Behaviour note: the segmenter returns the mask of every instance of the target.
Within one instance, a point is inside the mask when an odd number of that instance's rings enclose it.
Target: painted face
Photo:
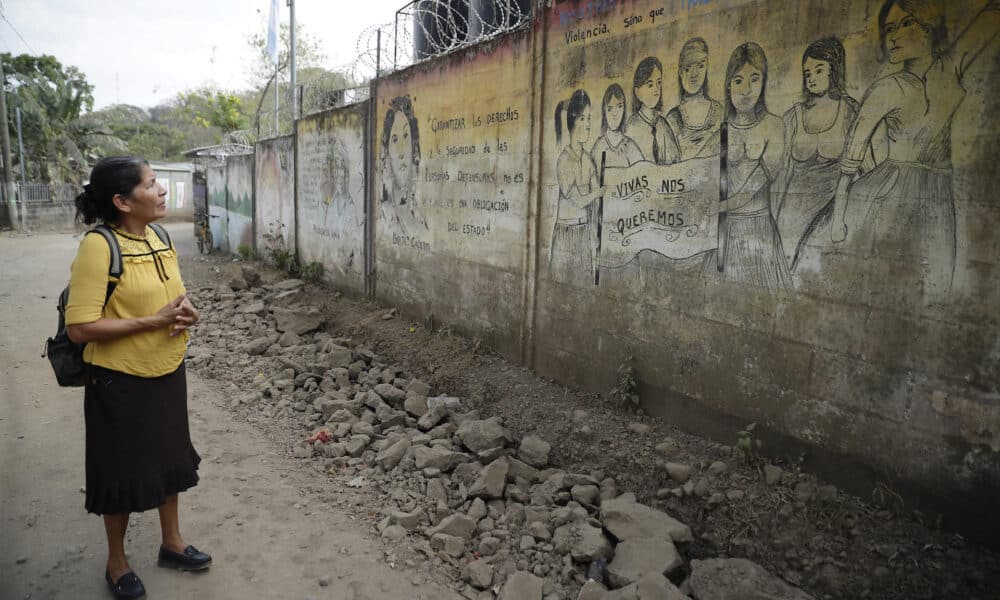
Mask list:
[[[573,141],[577,143],[584,143],[589,140],[591,132],[591,109],[588,105],[582,111],[575,121],[574,130],[572,136]]]
[[[909,60],[929,56],[932,52],[932,41],[930,32],[910,14],[905,12],[897,5],[893,5],[887,15],[885,25],[885,45],[889,55],[889,63],[896,64]]]
[[[608,128],[611,130],[618,130],[621,126],[624,114],[624,100],[612,95],[606,107],[606,117]]]
[[[147,165],[142,165],[140,182],[134,187],[126,200],[126,204],[130,210],[130,215],[145,222],[152,222],[166,216],[166,189],[157,181],[155,172]]]
[[[659,103],[662,92],[662,72],[658,69],[654,69],[649,79],[641,85],[635,88],[635,93],[642,105],[648,108],[653,108]]]
[[[701,53],[697,53],[681,65],[681,81],[685,94],[692,95],[698,93],[701,89],[705,81],[707,70],[707,56]]]
[[[412,147],[409,121],[402,112],[396,112],[391,130],[388,147],[390,165],[396,179],[408,174],[412,161]]]
[[[757,102],[762,92],[763,80],[762,74],[758,68],[747,62],[735,74],[730,82],[730,96],[735,109],[740,113],[752,113]]]
[[[830,85],[829,62],[815,59],[807,56],[803,62],[803,75],[805,86],[809,93],[816,96],[822,96],[828,92]]]

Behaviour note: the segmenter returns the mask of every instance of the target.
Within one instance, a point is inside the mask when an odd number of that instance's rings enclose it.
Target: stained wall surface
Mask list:
[[[556,2],[545,11],[547,42],[543,108],[541,245],[550,255],[539,260],[536,367],[546,373],[603,390],[614,384],[615,367],[633,355],[646,408],[686,427],[732,437],[741,425],[757,421],[768,430],[871,465],[879,478],[896,477],[970,498],[996,497],[1000,473],[1000,407],[997,403],[1000,287],[999,207],[989,191],[996,183],[999,9],[982,1],[924,2],[917,14],[872,0],[788,3],[716,0],[696,2]]]
[[[310,116],[297,122],[299,201],[297,220],[300,260],[303,264],[318,260],[324,267],[324,276],[329,282],[357,293],[364,293],[365,177],[365,150],[364,137],[368,104],[362,103],[350,107]]]
[[[255,249],[262,254],[277,234],[283,235],[282,241],[290,248],[295,248],[294,147],[294,136],[285,136],[258,142],[255,148],[255,171],[254,219],[257,224],[255,234]]]
[[[374,147],[377,293],[380,299],[463,330],[483,333],[505,351],[519,352],[523,319],[524,264],[529,192],[528,179],[532,154],[531,137],[532,59],[529,32],[521,32],[495,42],[408,69],[378,81]]]
[[[227,237],[230,251],[237,251],[241,247],[252,248],[253,242],[253,210],[254,154],[229,156],[226,161],[226,187],[227,203],[226,207]]]

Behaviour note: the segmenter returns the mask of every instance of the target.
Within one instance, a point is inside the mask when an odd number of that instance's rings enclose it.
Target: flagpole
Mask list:
[[[294,0],[287,0],[290,11],[290,42],[289,55],[291,106],[291,113],[293,124],[297,116],[297,107],[298,109],[296,82],[296,33],[295,10],[295,4]]]
[[[280,96],[279,89],[279,67],[276,61],[275,66],[274,81],[274,120],[273,127],[275,136],[279,135],[279,100]]]

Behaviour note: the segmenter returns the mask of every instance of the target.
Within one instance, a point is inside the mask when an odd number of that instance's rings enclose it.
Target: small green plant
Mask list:
[[[256,259],[256,254],[252,248],[246,245],[238,245],[237,251],[243,261],[252,259]]]
[[[277,269],[287,272],[291,270],[291,266],[296,261],[293,253],[283,247],[278,246],[267,249],[272,262]]]
[[[616,386],[611,391],[611,396],[615,401],[621,405],[638,409],[640,402],[636,372],[633,366],[634,357],[629,353],[618,367],[617,372],[618,377]]]
[[[753,432],[757,423],[751,423],[737,433],[736,447],[743,457],[746,464],[749,464],[755,455],[755,441],[753,437]],[[756,439],[756,446],[760,447],[760,441]]]
[[[321,281],[324,273],[324,266],[321,262],[313,261],[302,266],[300,270],[300,276],[303,280],[315,283]]]

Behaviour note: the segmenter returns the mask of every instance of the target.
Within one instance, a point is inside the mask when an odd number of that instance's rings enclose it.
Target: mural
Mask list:
[[[319,261],[324,265],[327,276],[345,286],[358,290],[364,290],[364,241],[365,219],[364,195],[365,187],[364,165],[365,161],[364,126],[367,103],[304,118],[298,124],[299,189],[299,251],[303,262]]]
[[[255,235],[256,250],[263,253],[270,243],[266,237],[274,230],[279,230],[287,247],[294,249],[296,228],[294,210],[294,169],[293,140],[290,136],[258,142],[256,146],[254,174],[256,181],[254,212],[257,225]]]
[[[211,230],[214,248],[226,252],[230,251],[228,240],[228,224],[226,175],[226,166],[208,167],[206,171],[208,198],[209,225]]]
[[[227,238],[230,251],[236,251],[242,246],[252,249],[253,239],[253,178],[254,158],[252,154],[228,156],[226,160],[226,216]]]
[[[600,284],[600,271],[619,270],[618,282],[639,286],[651,270],[628,268],[638,260],[667,273],[697,256],[703,282],[717,281],[771,294],[802,285],[796,273],[802,264],[831,278],[825,292],[862,302],[872,286],[885,286],[886,261],[905,261],[919,271],[921,301],[927,306],[945,301],[951,292],[958,242],[951,172],[951,120],[962,104],[964,73],[1000,30],[998,2],[988,2],[952,40],[948,33],[942,0],[886,0],[877,13],[881,71],[858,103],[847,88],[852,59],[839,37],[824,36],[804,46],[794,71],[772,72],[765,47],[751,40],[732,49],[722,81],[723,103],[710,95],[710,44],[701,36],[690,37],[681,45],[676,66],[676,106],[664,111],[665,70],[659,57],[641,54],[648,46],[639,35],[619,36],[614,43],[625,48],[611,53],[602,73],[631,73],[631,85],[601,77],[578,79],[582,85],[554,103],[555,195],[549,250],[549,278],[577,285]],[[601,35],[616,36],[608,13],[629,15],[625,7],[614,4],[588,13]],[[788,106],[772,111],[775,81],[786,89],[793,76],[800,91]],[[600,132],[594,135],[590,82],[601,84]],[[644,14],[622,18],[625,33],[642,26]],[[843,271],[841,254],[860,258],[852,274]],[[599,43],[586,36],[569,36],[565,45]],[[620,60],[635,55],[642,57],[631,65]]]
[[[382,184],[379,206],[381,223],[390,231],[397,231],[408,238],[427,233],[428,226],[416,203],[415,181],[420,163],[420,144],[419,125],[409,96],[400,96],[393,99],[383,121],[381,140],[381,161],[380,168]]]

